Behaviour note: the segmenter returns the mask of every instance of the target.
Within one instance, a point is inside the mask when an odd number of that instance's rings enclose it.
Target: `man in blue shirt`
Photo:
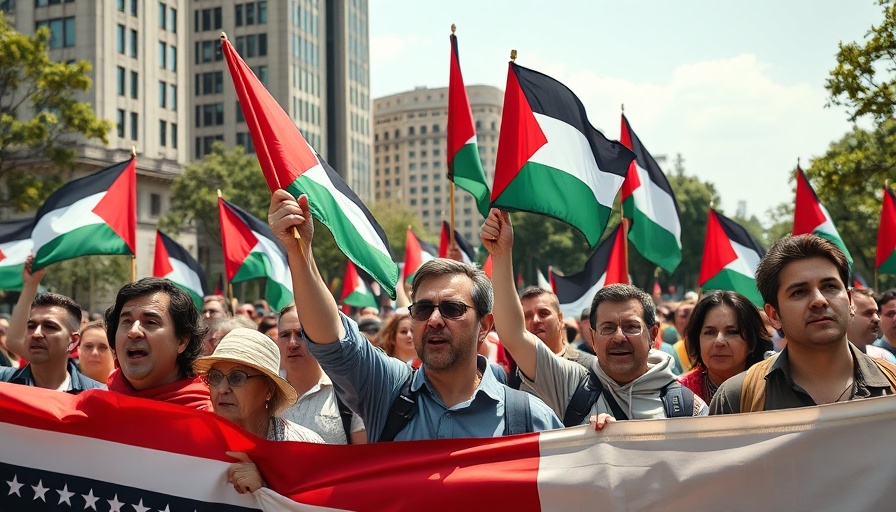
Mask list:
[[[309,349],[333,382],[342,399],[364,419],[370,441],[381,441],[395,402],[405,397],[408,390],[415,397],[410,418],[391,439],[402,440],[500,436],[507,430],[505,404],[517,403],[512,390],[497,382],[485,359],[477,355],[476,346],[488,333],[493,321],[491,311],[493,296],[491,284],[482,271],[462,263],[441,259],[428,262],[415,274],[410,310],[414,343],[423,366],[415,374],[410,366],[387,356],[369,343],[359,332],[355,322],[341,314],[315,265],[312,251],[313,225],[306,196],[297,201],[287,192],[278,189],[272,197],[269,220],[273,231],[287,249],[298,313]],[[532,395],[522,398],[529,411],[525,419],[532,431],[561,428],[562,424],[549,408]],[[297,245],[292,228],[297,228],[302,237]]]

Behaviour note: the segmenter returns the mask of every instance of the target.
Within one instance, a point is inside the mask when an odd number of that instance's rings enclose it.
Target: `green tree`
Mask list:
[[[837,65],[830,73],[826,86],[831,95],[829,103],[847,107],[850,120],[854,121],[863,116],[869,115],[879,122],[892,117],[896,108],[896,40],[896,6],[892,0],[877,0],[883,9],[883,21],[869,30],[863,43],[856,42],[840,43],[836,57]]]
[[[112,125],[109,121],[97,119],[90,104],[76,99],[79,94],[88,91],[92,84],[90,77],[91,65],[86,61],[67,63],[51,61],[47,50],[51,32],[46,28],[38,29],[34,35],[26,36],[14,30],[0,11],[0,178],[6,185],[0,193],[0,204],[22,211],[37,207],[60,183],[58,178],[45,183],[30,171],[36,156],[48,160],[51,165],[58,168],[73,168],[76,152],[71,142],[78,137],[100,140],[105,144]]]
[[[514,227],[514,248],[513,255],[515,272],[522,275],[525,283],[536,283],[536,270],[546,273],[548,266],[566,275],[573,274],[581,271],[591,251],[584,236],[570,225],[543,215],[523,212],[512,213],[511,219]]]
[[[370,209],[371,213],[383,229],[388,240],[393,259],[400,261],[404,260],[406,249],[407,230],[410,226],[418,238],[437,246],[439,242],[432,237],[423,227],[422,222],[414,211],[396,199],[375,202]]]
[[[48,267],[42,284],[49,289],[73,298],[81,307],[93,312],[98,312],[98,305],[108,303],[109,298],[114,296],[118,289],[125,284],[131,282],[131,256],[88,256],[60,262]]]
[[[680,172],[668,177],[679,205],[682,230],[681,236],[682,250],[682,260],[675,272],[670,275],[660,270],[659,277],[662,284],[674,284],[680,291],[697,289],[700,269],[704,247],[707,221],[710,204],[714,199],[716,209],[721,207],[715,187],[712,183],[701,182],[698,178]],[[644,281],[642,273],[634,283],[645,288],[649,283]],[[631,264],[629,268],[637,268]]]

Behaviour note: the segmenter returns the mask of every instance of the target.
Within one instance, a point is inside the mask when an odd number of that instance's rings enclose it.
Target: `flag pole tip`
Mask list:
[[[217,194],[218,198],[222,198],[223,197],[221,189],[217,189]]]
[[[623,114],[624,112],[624,104],[625,103],[621,104],[621,110]]]
[[[451,27],[451,31],[452,35],[455,34],[456,30],[456,24],[452,23]]]
[[[136,146],[132,146],[131,151],[131,153],[132,157],[136,157],[137,153]]]
[[[711,210],[715,209],[714,208],[714,200],[711,200],[709,205]]]
[[[222,30],[220,38],[223,40],[227,40],[227,36],[225,32],[223,31]]]
[[[516,49],[512,49],[510,55],[511,62],[514,62],[514,64],[517,57],[517,51]]]

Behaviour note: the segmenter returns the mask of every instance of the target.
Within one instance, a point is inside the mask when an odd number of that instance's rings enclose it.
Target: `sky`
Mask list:
[[[862,41],[870,28],[882,20],[882,10],[874,0],[758,0],[745,1],[648,0],[610,1],[458,0],[446,1],[370,0],[371,97],[377,98],[423,86],[432,88],[448,86],[450,25],[456,23],[462,69],[466,85],[483,84],[505,88],[510,49],[518,50],[517,64],[545,73],[569,86],[584,103],[590,122],[610,139],[619,140],[621,104],[631,125],[651,155],[668,157],[661,167],[670,175],[676,155],[682,155],[685,173],[714,184],[717,192],[716,208],[728,215],[735,215],[739,201],[746,201],[746,212],[769,224],[768,209],[794,199],[792,172],[799,157],[804,168],[852,128],[844,109],[826,106],[829,96],[824,86],[840,42]]]

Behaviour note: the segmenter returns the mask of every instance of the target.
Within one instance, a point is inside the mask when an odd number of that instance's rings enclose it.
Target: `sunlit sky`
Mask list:
[[[851,128],[843,108],[825,108],[829,96],[824,86],[840,42],[862,40],[872,25],[881,21],[883,13],[874,0],[632,1],[488,1],[453,0],[449,2],[371,0],[370,9],[371,95],[375,98],[423,86],[444,88],[448,82],[450,24],[456,24],[465,83],[505,87],[509,50],[518,49],[518,64],[541,71],[565,83],[584,101],[591,123],[611,139],[619,139],[620,104],[646,148],[655,156],[667,155],[663,169],[670,174],[675,155],[682,154],[686,173],[714,184],[719,195],[716,207],[733,216],[739,201],[746,201],[747,213],[767,223],[766,211],[777,204],[793,201],[792,170],[801,156],[804,168]]]

